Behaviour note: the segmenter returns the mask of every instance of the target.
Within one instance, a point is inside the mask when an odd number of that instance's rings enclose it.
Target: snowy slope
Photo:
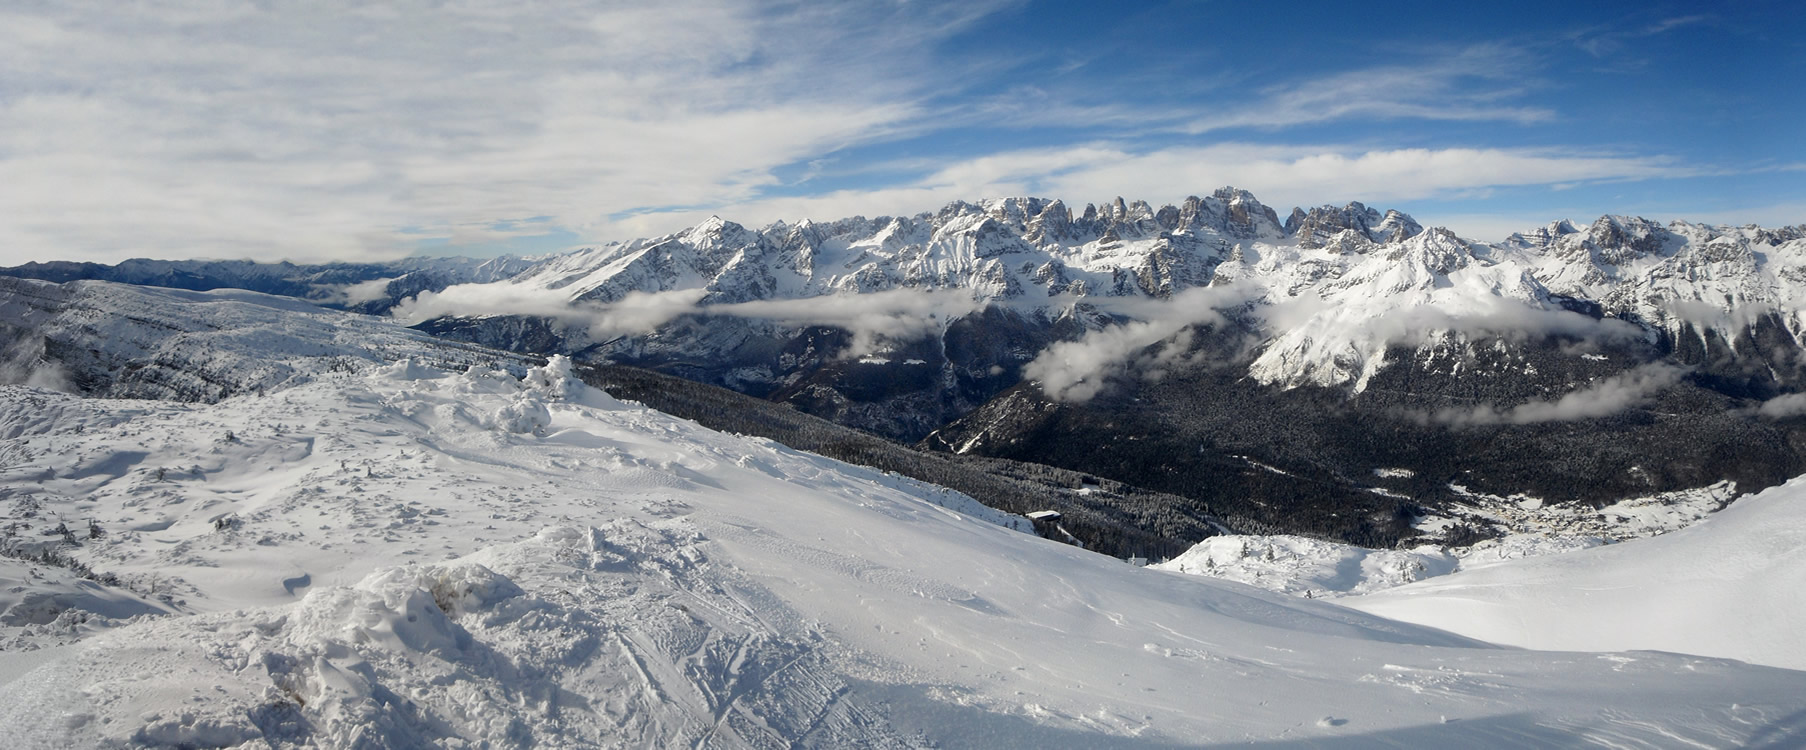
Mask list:
[[[1535,648],[1591,650],[1650,649],[1703,654],[1806,670],[1806,641],[1799,632],[1806,619],[1806,604],[1797,593],[1806,589],[1806,480],[1798,479],[1742,499],[1698,524],[1673,533],[1566,554],[1511,561],[1348,600],[1343,603],[1376,614],[1438,627],[1496,642]]]
[[[1370,594],[1422,580],[1527,558],[1559,554],[1675,532],[1712,516],[1737,498],[1735,483],[1723,482],[1708,487],[1633,498],[1600,507],[1548,504],[1531,496],[1495,497],[1455,488],[1464,501],[1443,506],[1443,514],[1420,517],[1416,526],[1438,541],[1447,542],[1451,529],[1483,530],[1492,537],[1453,545],[1423,544],[1411,549],[1377,549],[1290,535],[1218,535],[1201,541],[1178,556],[1152,566],[1161,569],[1234,581],[1286,594],[1315,597]]]
[[[320,375],[284,390],[206,405],[74,399],[32,389],[0,387],[6,415],[30,411],[0,443],[0,499],[16,519],[30,506],[31,544],[44,524],[93,519],[107,534],[68,551],[182,614],[135,620],[49,652],[0,652],[0,731],[16,746],[353,746],[1088,747],[1328,740],[1412,746],[1734,745],[1802,738],[1806,673],[1673,654],[1548,653],[1495,648],[1450,634],[1241,586],[1133,567],[1014,530],[1021,522],[936,488],[697,426],[611,398],[566,378],[557,363],[520,379],[478,367],[458,375],[409,362]],[[52,647],[62,635],[10,632]]]

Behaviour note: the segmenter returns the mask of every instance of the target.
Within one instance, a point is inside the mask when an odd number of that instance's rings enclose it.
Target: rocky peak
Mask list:
[[[1154,215],[1154,221],[1162,231],[1170,232],[1180,228],[1181,210],[1171,205],[1164,205]]]
[[[1214,192],[1211,198],[1220,206],[1221,224],[1217,229],[1227,235],[1241,239],[1276,238],[1284,235],[1276,213],[1269,207],[1259,202],[1250,192],[1225,185]]]
[[[1472,257],[1472,252],[1467,243],[1449,230],[1437,226],[1406,241],[1395,244],[1387,258],[1407,264],[1428,274],[1444,276],[1453,271],[1467,266]]]
[[[1806,238],[1806,224],[1786,226],[1771,230],[1753,226],[1753,234],[1756,241],[1762,244],[1777,246],[1783,243]]]
[[[1027,221],[1025,238],[1030,242],[1039,245],[1065,242],[1074,238],[1072,211],[1060,200],[1056,199],[1044,205],[1040,211]]]
[[[1326,247],[1340,232],[1353,231],[1374,242],[1381,243],[1398,242],[1420,234],[1424,229],[1407,214],[1391,209],[1383,214],[1358,202],[1352,202],[1342,207],[1327,205],[1306,211],[1295,208],[1283,229],[1289,234],[1299,238],[1300,247],[1311,249]]]
[[[1017,226],[1024,226],[1034,217],[1043,211],[1043,200],[1031,197],[1012,197],[986,203],[987,214],[1003,222]]]
[[[1300,207],[1295,207],[1286,220],[1282,228],[1285,233],[1289,236],[1295,236],[1305,221],[1308,219],[1309,215]]]
[[[1505,239],[1505,243],[1523,248],[1547,248],[1556,244],[1561,237],[1581,232],[1572,222],[1564,219],[1552,222],[1546,226],[1524,232],[1513,233]]]
[[[1369,237],[1376,242],[1385,243],[1399,242],[1419,234],[1424,231],[1421,225],[1408,215],[1396,210],[1388,210],[1379,224],[1370,228]]]
[[[937,227],[943,226],[960,218],[974,214],[983,214],[984,210],[980,207],[958,200],[949,203],[932,216],[932,223]]]
[[[1587,229],[1588,238],[1596,248],[1602,261],[1612,265],[1621,265],[1637,259],[1661,253],[1663,249],[1666,229],[1644,218],[1607,215],[1601,217]]]

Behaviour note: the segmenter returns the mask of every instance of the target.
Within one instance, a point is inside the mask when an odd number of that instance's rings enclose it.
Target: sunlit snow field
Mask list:
[[[133,744],[177,746],[788,746],[1102,747],[1336,740],[1403,746],[1781,744],[1802,739],[1806,673],[1683,654],[1550,652],[1504,648],[1338,606],[1184,574],[1139,568],[1024,533],[1025,523],[938,488],[731,435],[625,403],[570,379],[561,360],[520,377],[479,367],[455,374],[408,361],[209,405],[81,399],[21,387],[0,388],[0,491],[16,517],[29,504],[35,528],[95,521],[103,536],[82,541],[82,558],[128,584],[102,591],[46,566],[8,562],[0,678],[0,730],[20,748]],[[1739,511],[1754,526],[1706,521],[1695,535],[1723,544],[1798,519],[1781,513],[1791,486]],[[1685,533],[1603,549],[1686,565],[1694,547]],[[1399,591],[1359,606],[1437,623],[1435,599]],[[1753,592],[1770,569],[1725,564],[1714,575]],[[1511,579],[1525,598],[1557,587],[1538,574]],[[1617,627],[1574,608],[1573,629]],[[1607,636],[1561,646],[1625,648]],[[1797,623],[1779,594],[1774,615]],[[1474,572],[1509,577],[1512,563]],[[1698,589],[1671,589],[1676,607]],[[69,597],[46,609],[42,595]]]

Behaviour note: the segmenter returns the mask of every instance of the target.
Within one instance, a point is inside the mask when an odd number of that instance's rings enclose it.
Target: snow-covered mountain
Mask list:
[[[1033,197],[957,203],[918,216],[775,224],[757,230],[714,218],[683,232],[493,268],[497,281],[426,288],[394,308],[398,316],[443,340],[646,367],[793,406],[817,416],[930,448],[1054,465],[1226,507],[1248,501],[1270,508],[1260,527],[1387,547],[1417,534],[1414,518],[1461,499],[1457,486],[1492,495],[1599,504],[1729,482],[1749,492],[1806,472],[1806,360],[1799,340],[1806,228],[1726,227],[1609,216],[1585,225],[1562,221],[1488,245],[1357,203],[1294,210],[1285,220],[1246,191],[1227,188],[1169,207],[1119,200],[1078,208]],[[16,347],[6,362],[93,359],[83,335],[55,335]],[[175,390],[213,399],[230,389],[191,383]],[[35,370],[14,365],[5,379],[21,383]],[[1411,479],[1374,477],[1395,468]],[[395,281],[376,299],[394,300]]]
[[[355,368],[356,364],[413,357],[445,367],[521,362],[518,356],[436,338],[396,325],[388,319],[341,313],[288,297],[231,289],[196,291],[84,281],[59,284],[0,276],[0,382],[30,383],[94,396],[209,401],[286,386],[324,373]]]
[[[59,282],[91,280],[199,291],[239,289],[310,300],[319,304],[376,314],[385,312],[401,299],[459,284],[488,283],[506,279],[529,268],[535,260],[508,256],[486,259],[450,255],[446,257],[411,257],[385,263],[337,263],[317,265],[299,265],[286,262],[264,263],[242,260],[216,261],[197,260],[179,261],[132,259],[113,265],[59,261],[28,264],[0,269],[0,276]]]
[[[1267,742],[1431,746],[1773,744],[1806,732],[1806,673],[1672,653],[1590,654],[1507,649],[1318,602],[1128,565],[1018,531],[1022,523],[943,490],[679,421],[580,385],[560,360],[517,377],[480,366],[450,372],[405,361],[324,374],[283,389],[206,404],[76,398],[25,387],[0,387],[0,486],[15,524],[9,544],[51,548],[120,582],[99,588],[34,563],[9,562],[4,572],[27,590],[0,596],[0,729],[12,747],[696,746],[709,747],[1125,747]],[[71,544],[43,530],[87,527]]]
[[[1630,747],[1784,745],[1806,735],[1806,673],[1714,658],[1796,666],[1784,629],[1715,630],[1712,619],[1675,620],[1657,641],[1571,592],[1636,580],[1659,615],[1714,606],[1726,616],[1794,618],[1762,595],[1768,582],[1796,580],[1794,484],[1688,530],[1554,559],[1512,560],[1345,602],[1409,602],[1407,616],[1521,643],[1545,636],[1473,617],[1521,601],[1574,601],[1563,646],[1664,649],[1680,653],[1545,652],[1503,648],[1444,631],[1233,583],[1130,565],[1035,535],[1031,523],[940,487],[701,427],[584,386],[563,357],[539,367],[515,355],[434,338],[386,320],[247,291],[191,292],[107,283],[4,280],[0,302],[15,378],[86,390],[89,399],[30,386],[0,385],[0,731],[10,747],[698,746],[703,747],[1152,747],[1256,742],[1457,747],[1605,744]],[[1288,555],[1322,555],[1322,542],[1295,539],[1213,553],[1209,566],[1272,563],[1253,583],[1273,586]],[[1534,499],[1469,495],[1470,515],[1412,522],[1469,523],[1480,514],[1525,528],[1553,520]],[[1419,577],[1422,558],[1374,553],[1356,562],[1370,581]],[[1321,479],[1241,455],[1246,470],[1307,488]],[[1504,597],[1497,606],[1457,608],[1476,586]],[[1401,489],[1416,478],[1394,465],[1372,481]],[[1735,653],[1713,645],[1724,631],[1755,634]],[[1606,509],[1659,524],[1675,510]],[[1073,494],[1104,493],[1107,483],[1080,481]],[[1650,592],[1650,574],[1678,582]]]
[[[1806,224],[1772,230],[1606,216],[1584,226],[1563,220],[1487,245],[1358,203],[1293,210],[1286,220],[1246,191],[1226,187],[1174,207],[1121,199],[1076,209],[1059,200],[1023,197],[952,203],[937,211],[908,216],[775,223],[757,230],[714,217],[683,232],[535,259],[410,258],[392,263],[315,266],[202,261],[129,261],[116,266],[48,262],[0,270],[0,275],[59,281],[94,279],[189,289],[242,288],[383,312],[402,299],[412,322],[454,317],[466,323],[438,323],[435,329],[511,349],[553,349],[651,363],[706,359],[733,362],[718,378],[752,389],[790,388],[809,375],[768,356],[818,324],[871,332],[865,343],[907,355],[918,338],[947,338],[959,321],[997,313],[1024,330],[992,334],[1009,342],[1006,354],[923,361],[944,376],[1007,386],[1047,343],[1128,319],[1205,325],[1224,313],[1254,336],[1246,373],[1262,383],[1364,388],[1378,371],[1410,351],[1421,361],[1498,339],[1552,334],[1581,339],[1650,339],[1688,365],[1733,370],[1752,379],[1743,386],[1771,395],[1800,384],[1802,374],[1786,353],[1798,347],[1806,289]],[[845,311],[799,312],[796,306],[750,304],[894,292],[866,303],[865,320]],[[1230,286],[1236,290],[1195,305],[1138,305],[1138,301],[1182,299],[1188,289]],[[873,327],[873,317],[887,318],[943,313],[932,325]],[[927,304],[905,304],[904,292],[957,291]],[[685,313],[717,316],[705,332],[683,328]],[[619,313],[608,326],[581,312],[598,305]],[[552,318],[555,336],[522,321]],[[1003,366],[1011,377],[986,379],[992,366]]]
[[[1767,230],[1607,216],[1583,228],[1563,220],[1492,245],[1465,240],[1443,229],[1425,230],[1408,215],[1353,204],[1294,210],[1285,223],[1248,192],[1225,187],[1209,196],[1158,208],[1137,200],[1075,210],[1058,200],[1015,198],[956,204],[916,216],[773,224],[758,231],[715,218],[680,233],[597,248],[548,260],[502,283],[493,296],[512,300],[547,294],[569,303],[619,304],[630,296],[692,291],[693,311],[760,318],[725,306],[737,303],[900,290],[962,289],[977,303],[1050,318],[1070,315],[1074,301],[1090,301],[1112,315],[1131,317],[1191,316],[1187,323],[1205,322],[1202,311],[1113,304],[1114,298],[1167,300],[1193,288],[1236,284],[1241,291],[1221,308],[1247,307],[1265,340],[1248,374],[1266,383],[1364,386],[1397,343],[1428,352],[1440,341],[1520,332],[1581,334],[1586,316],[1630,323],[1677,345],[1734,350],[1766,326],[1797,339],[1806,280],[1806,226]],[[1791,383],[1798,372],[1776,375]]]

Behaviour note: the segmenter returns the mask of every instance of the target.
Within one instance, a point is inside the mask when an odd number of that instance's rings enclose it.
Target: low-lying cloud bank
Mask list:
[[[654,293],[630,292],[617,302],[608,304],[574,304],[559,291],[504,283],[455,285],[438,292],[423,292],[396,305],[390,314],[410,325],[443,317],[464,317],[502,315],[550,318],[571,327],[587,331],[592,339],[605,340],[623,335],[650,332],[678,317],[696,310],[696,303],[708,292],[703,288]]]
[[[1306,332],[1319,339],[1340,339],[1378,349],[1392,345],[1419,346],[1437,341],[1444,333],[1456,333],[1472,338],[1497,337],[1520,341],[1548,336],[1559,336],[1594,343],[1637,341],[1646,337],[1646,332],[1637,325],[1614,318],[1598,318],[1559,308],[1546,308],[1504,297],[1476,297],[1461,299],[1458,310],[1436,303],[1407,306],[1364,319],[1367,310],[1352,310],[1339,303],[1309,296],[1282,300],[1256,309],[1255,314],[1271,333],[1282,334],[1292,331]]]
[[[508,284],[471,284],[452,286],[440,292],[424,292],[397,305],[391,315],[410,324],[447,316],[518,315],[550,318],[585,331],[592,340],[603,341],[626,335],[647,334],[684,315],[728,316],[794,326],[833,326],[852,332],[853,340],[844,355],[854,357],[874,352],[883,340],[905,341],[936,333],[951,321],[977,311],[984,306],[965,290],[897,289],[864,294],[718,304],[701,304],[709,290],[698,288],[651,293],[631,292],[613,303],[572,303],[561,292]]]
[[[1806,394],[1800,394],[1796,393],[1779,396],[1763,402],[1755,411],[1761,417],[1772,419],[1781,419],[1806,415]]]
[[[693,312],[711,315],[727,315],[797,326],[823,325],[843,328],[854,334],[847,356],[857,356],[873,352],[881,339],[900,341],[916,339],[941,331],[948,322],[980,310],[985,305],[967,291],[950,289],[934,290],[894,289],[872,293],[783,300],[766,300],[699,307]]]
[[[1435,411],[1428,416],[1430,421],[1456,426],[1518,425],[1600,418],[1613,415],[1641,404],[1653,394],[1678,382],[1688,372],[1682,368],[1660,362],[1639,367],[1618,375],[1602,379],[1584,388],[1573,391],[1554,401],[1529,401],[1501,412],[1491,404],[1468,408],[1448,408]]]
[[[1129,370],[1155,378],[1189,349],[1188,329],[1193,326],[1221,324],[1226,321],[1220,310],[1240,305],[1249,298],[1249,290],[1241,285],[1192,288],[1172,297],[1168,302],[1156,304],[1137,301],[1134,311],[1147,318],[1095,331],[1077,341],[1054,343],[1023,368],[1025,378],[1039,383],[1046,396],[1058,401],[1082,403],[1096,397],[1110,378]],[[1168,343],[1159,352],[1147,353],[1148,348],[1160,342]]]
[[[0,336],[18,335],[14,341],[0,348],[0,385],[21,385],[69,393],[79,393],[73,380],[66,368],[60,362],[47,358],[43,337],[26,335],[0,323]]]

